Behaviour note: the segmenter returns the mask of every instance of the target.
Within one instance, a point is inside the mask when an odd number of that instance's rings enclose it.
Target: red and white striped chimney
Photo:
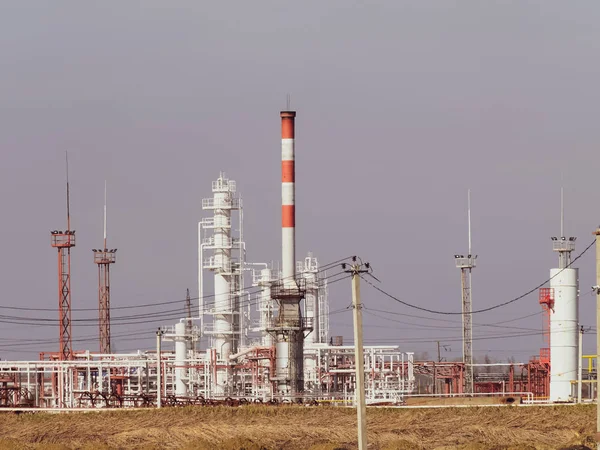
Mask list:
[[[295,121],[296,111],[282,111],[280,114],[281,118],[282,132],[282,275],[284,282],[284,286],[295,287],[295,170],[294,161]]]

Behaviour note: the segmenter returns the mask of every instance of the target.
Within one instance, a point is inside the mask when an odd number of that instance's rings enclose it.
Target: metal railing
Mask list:
[[[232,274],[232,266],[231,261],[227,263],[220,261],[213,257],[203,259],[203,268],[206,269],[213,270],[220,269],[223,273],[228,274]]]
[[[206,198],[202,200],[202,209],[240,209],[240,199],[236,198],[228,199],[222,199]]]
[[[292,280],[291,284],[288,280],[277,280],[271,284],[271,298],[274,299],[284,300],[289,299],[300,299],[304,298],[306,291],[306,280],[299,278],[301,279]]]
[[[233,248],[234,243],[234,239],[228,237],[224,237],[218,240],[216,240],[214,236],[209,237],[202,238],[202,244],[208,248],[223,248],[228,249]]]
[[[201,222],[203,227],[208,229],[208,228],[212,229],[213,228],[231,228],[231,219],[228,217],[221,217],[218,224],[215,223],[215,218],[213,217],[209,217],[211,218],[204,218]]]
[[[212,191],[215,192],[235,192],[236,190],[236,182],[232,180],[224,179],[219,179],[221,180],[213,181],[212,184]]]
[[[291,319],[285,318],[281,318],[277,317],[273,318],[268,328],[272,330],[281,329],[290,329],[309,330],[313,329],[313,317],[304,317]]]
[[[459,257],[455,257],[456,267],[459,268],[474,268],[476,265],[476,256],[470,255],[466,257],[461,255]]]
[[[554,241],[553,242],[553,251],[574,251],[575,247],[575,242],[570,240],[556,240]]]
[[[60,232],[52,232],[51,237],[51,246],[58,248],[66,247],[66,248],[75,246],[75,231],[68,231],[64,233]]]

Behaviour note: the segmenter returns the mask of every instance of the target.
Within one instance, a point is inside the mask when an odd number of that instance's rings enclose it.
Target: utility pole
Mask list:
[[[362,329],[362,309],[360,295],[360,277],[362,273],[369,273],[370,269],[369,263],[363,264],[357,262],[357,258],[355,255],[352,259],[353,263],[348,270],[346,264],[342,264],[342,269],[347,273],[352,274],[352,297],[354,332],[355,356],[356,378],[357,414],[358,424],[358,446],[359,450],[367,450],[367,437],[366,408],[364,378],[363,334]]]
[[[161,349],[161,342],[164,331],[159,328],[156,333],[157,339],[157,408],[161,408],[162,404],[162,386]]]
[[[438,361],[438,362],[442,362],[443,359],[446,359],[441,357],[441,349],[443,349],[445,351],[451,351],[451,350],[450,346],[446,345],[440,343],[440,341],[436,341],[437,343]]]
[[[579,352],[578,359],[578,382],[577,399],[577,403],[582,403],[582,346],[583,340],[584,328],[585,327],[581,326],[579,332],[579,339],[578,348]]]
[[[593,288],[595,291],[597,296],[596,301],[596,329],[600,330],[600,225],[593,233],[596,237],[596,284]],[[596,360],[596,374],[597,418],[597,434],[596,432],[597,449],[600,450],[600,387],[599,366],[598,362],[600,361],[600,331],[596,332],[597,337]]]

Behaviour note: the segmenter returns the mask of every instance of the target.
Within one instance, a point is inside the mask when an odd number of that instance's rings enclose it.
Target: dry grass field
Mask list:
[[[330,407],[292,407],[246,406],[237,408],[213,407],[166,408],[161,410],[115,410],[108,412],[68,413],[0,413],[0,449],[128,449],[213,449],[217,450],[308,449],[315,450],[356,449],[356,419],[354,410]],[[554,407],[507,407],[400,409],[367,409],[369,449],[462,449],[467,450],[498,449],[583,449],[592,447],[595,424],[595,406],[558,406]]]

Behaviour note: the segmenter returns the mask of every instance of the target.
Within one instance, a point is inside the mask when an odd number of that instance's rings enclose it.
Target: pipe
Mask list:
[[[161,344],[162,330],[159,329],[156,334],[157,340],[157,344],[156,342],[157,348],[157,408],[161,408],[162,404],[162,395],[161,397],[162,392],[161,388],[162,382],[161,375]]]
[[[234,360],[251,352],[257,349],[259,347],[252,347],[242,351],[235,354],[231,354],[229,355],[229,359]]]
[[[577,403],[581,403],[582,401],[582,346],[583,334],[584,330],[582,325],[579,331],[578,349],[579,353],[578,362],[578,375],[577,380],[578,378],[577,389]]]

